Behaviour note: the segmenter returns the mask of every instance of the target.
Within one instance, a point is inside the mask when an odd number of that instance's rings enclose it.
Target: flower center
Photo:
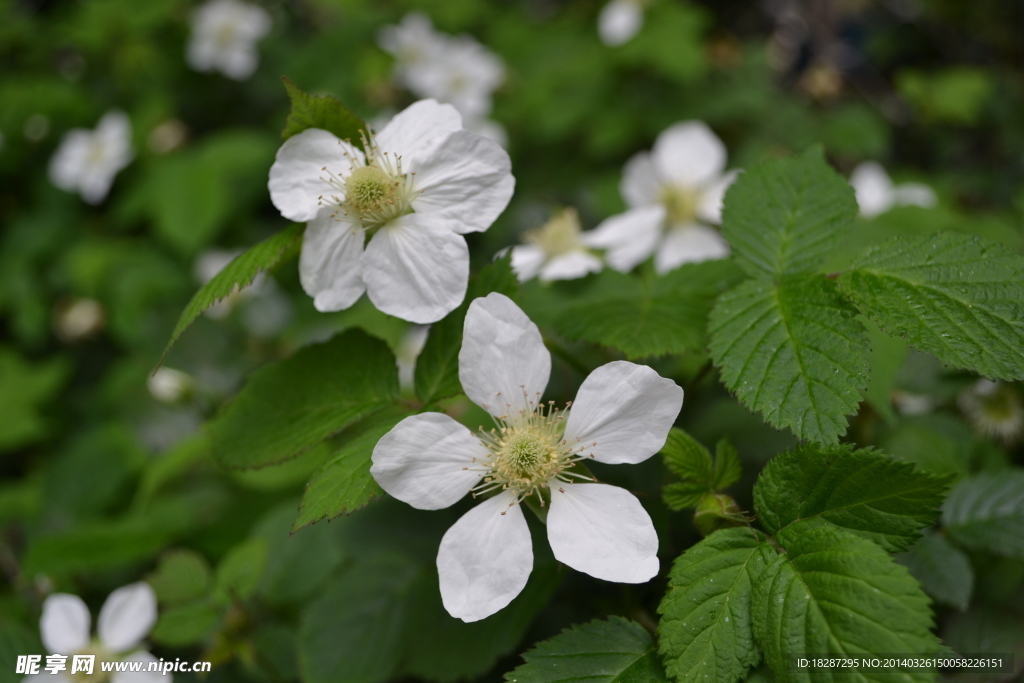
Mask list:
[[[102,671],[102,663],[117,661],[117,658],[98,642],[94,640],[90,645],[74,653],[66,662],[66,671],[67,677],[76,682],[102,683],[111,677],[111,673]],[[91,674],[84,671],[79,671],[72,673],[74,666],[74,655],[95,655]]]
[[[386,204],[393,203],[396,197],[398,183],[379,167],[370,165],[355,169],[345,181],[346,199],[347,203],[362,214],[377,211]]]
[[[524,240],[528,243],[538,246],[548,258],[553,258],[577,251],[586,250],[585,246],[581,240],[581,228],[576,210],[572,208],[567,208],[555,216],[539,229],[524,232]]]
[[[326,202],[337,204],[347,216],[355,218],[364,229],[372,233],[390,221],[412,212],[412,202],[418,193],[413,187],[413,173],[403,173],[400,157],[378,149],[371,138],[363,137],[363,144],[366,154],[366,162],[352,160],[352,165],[348,174],[339,176],[326,167],[322,169],[327,175],[321,178],[340,194],[321,196],[321,203]]]
[[[700,197],[699,193],[688,188],[671,185],[667,185],[662,188],[659,199],[665,208],[669,222],[674,223],[689,223],[695,220]]]

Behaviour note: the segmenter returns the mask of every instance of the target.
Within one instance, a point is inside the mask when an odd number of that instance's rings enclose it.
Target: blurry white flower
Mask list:
[[[495,142],[503,148],[507,148],[508,140],[507,132],[501,124],[489,119],[483,118],[464,118],[463,124],[466,129],[478,134]]]
[[[961,393],[958,398],[958,404],[976,430],[985,435],[1007,442],[1015,442],[1024,432],[1024,401],[1013,385],[981,378],[971,387]]]
[[[90,298],[79,298],[59,304],[54,309],[53,325],[54,331],[58,338],[67,343],[74,343],[89,338],[103,329],[106,321],[106,313],[100,302]]]
[[[179,403],[190,395],[195,387],[195,380],[185,372],[165,367],[159,367],[147,380],[147,388],[152,397],[161,402],[169,404]]]
[[[894,206],[901,205],[913,205],[929,208],[934,206],[937,201],[934,191],[926,185],[918,183],[906,183],[894,185],[884,168],[876,162],[870,161],[859,164],[853,171],[850,178],[850,184],[854,189],[861,215],[870,218],[886,212]]]
[[[396,80],[405,87],[410,87],[407,70],[418,64],[431,61],[435,53],[442,49],[443,35],[435,31],[429,17],[421,12],[410,12],[404,16],[398,25],[388,25],[381,28],[378,34],[378,45],[396,59],[395,72]]]
[[[287,219],[307,223],[299,265],[301,283],[319,311],[346,310],[365,292],[379,310],[414,323],[436,322],[461,303],[465,295],[469,268],[468,248],[462,234],[487,230],[508,204],[515,186],[508,154],[493,142],[462,128],[461,117],[453,107],[423,99],[397,115],[375,136],[364,144],[367,154],[325,130],[310,129],[288,139],[280,148],[270,172],[269,187],[273,203]]]
[[[651,152],[639,152],[626,163],[620,190],[629,208],[625,213],[605,219],[587,238],[589,246],[607,248],[606,261],[614,269],[627,272],[654,254],[657,272],[665,273],[685,263],[724,258],[729,254],[728,245],[716,229],[708,225],[720,222],[723,195],[736,176],[736,172],[725,173],[726,147],[703,122],[691,121],[676,124],[662,132],[658,137]]]
[[[399,371],[399,385],[404,389],[414,387],[414,376],[417,358],[425,345],[430,329],[430,325],[411,325],[403,336],[396,351],[396,361]]]
[[[651,519],[635,497],[624,489],[599,483],[572,483],[591,478],[569,469],[578,461],[590,459],[610,464],[640,463],[659,451],[682,405],[683,390],[648,367],[618,360],[596,369],[582,384],[570,411],[540,402],[550,375],[550,355],[535,324],[508,298],[495,292],[470,304],[459,361],[459,377],[468,397],[491,414],[497,428],[475,434],[445,414],[430,412],[406,418],[380,440],[373,451],[371,473],[387,493],[419,509],[432,510],[449,507],[467,494],[496,493],[465,514],[447,531],[440,544],[437,561],[443,604],[450,614],[467,622],[481,620],[506,606],[525,586],[533,565],[532,542],[520,503],[531,494],[550,501],[546,524],[554,557],[571,567],[602,580],[642,584],[658,573],[658,540]]]
[[[188,130],[183,122],[175,118],[171,118],[164,121],[151,131],[147,139],[147,144],[151,151],[158,154],[165,154],[183,145],[188,136]]]
[[[187,48],[186,57],[190,66],[197,71],[208,72],[216,70],[235,80],[244,80],[251,76],[258,65],[259,58],[255,44],[270,31],[271,25],[270,15],[258,6],[234,0],[211,0],[192,12],[192,36]]]
[[[38,673],[23,680],[69,683],[80,678],[80,674],[71,675],[71,656],[75,654],[96,655],[93,678],[102,679],[101,662],[124,661],[143,661],[143,672],[113,672],[110,679],[112,683],[153,683],[172,680],[171,676],[145,670],[156,658],[143,648],[142,640],[149,632],[157,618],[157,600],[152,588],[143,581],[119,588],[111,593],[102,607],[97,622],[97,639],[90,639],[91,616],[87,606],[78,596],[60,593],[49,595],[44,602],[40,623],[41,639],[48,652],[68,656],[67,670],[56,674]]]
[[[897,391],[893,393],[892,399],[897,411],[901,414],[910,416],[927,414],[933,411],[937,402],[931,397],[926,395],[909,393],[901,391]]]
[[[257,336],[272,336],[281,330],[290,321],[292,314],[291,302],[272,279],[268,278],[264,272],[259,272],[251,284],[241,289],[236,286],[226,297],[216,302],[204,312],[213,319],[223,319],[238,307],[242,307],[242,321],[248,331]],[[206,284],[217,275],[240,254],[243,250],[208,249],[197,257],[193,270],[197,281],[201,284]]]
[[[575,279],[600,270],[604,264],[586,245],[587,234],[581,231],[578,214],[574,208],[567,208],[557,214],[539,229],[528,231],[523,235],[525,244],[512,248],[511,265],[521,282],[539,276],[541,280],[554,280]]]
[[[642,0],[612,0],[602,8],[598,18],[598,31],[602,42],[609,46],[618,46],[628,41],[636,35],[642,27],[644,19]]]
[[[49,164],[49,176],[54,186],[67,191],[78,192],[87,203],[96,204],[105,198],[117,173],[133,159],[134,153],[131,144],[131,123],[122,111],[112,110],[102,117],[95,130],[75,129],[67,132]]]

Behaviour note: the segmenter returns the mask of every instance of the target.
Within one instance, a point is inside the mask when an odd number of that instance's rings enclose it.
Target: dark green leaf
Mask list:
[[[963,421],[947,413],[928,414],[902,417],[894,429],[883,436],[881,443],[883,449],[898,459],[915,464],[922,470],[942,475],[963,476],[967,474],[974,439],[970,429]]]
[[[1016,468],[1009,471],[994,473],[982,473],[963,480],[953,489],[943,509],[943,524],[953,538],[966,547],[989,551],[995,554],[1024,559],[1024,470]]]
[[[44,651],[36,631],[30,630],[21,624],[14,621],[0,620],[0,683],[21,683],[26,679],[25,674],[16,674],[17,659],[19,655],[36,654],[42,655]],[[42,665],[45,666],[45,657],[42,661]],[[44,673],[40,675],[49,675]]]
[[[160,603],[174,603],[197,599],[205,595],[210,585],[210,569],[205,559],[196,552],[189,550],[174,550],[164,555],[161,559],[156,571],[148,576],[146,580],[152,586]]]
[[[672,427],[669,432],[666,442],[661,451],[665,464],[673,473],[682,478],[709,485],[714,478],[714,465],[711,455],[704,446],[682,429]]]
[[[265,516],[254,528],[252,535],[267,542],[267,562],[259,588],[260,596],[279,605],[299,604],[314,596],[345,559],[346,554],[338,538],[337,529],[324,525],[292,533],[292,524],[295,514],[295,504],[289,501],[278,506]]]
[[[974,573],[968,557],[960,550],[954,546],[943,536],[937,533],[927,533],[905,553],[896,556],[896,561],[907,567],[911,574],[919,581],[926,592],[939,603],[966,610],[973,591]]]
[[[346,108],[337,98],[330,96],[313,96],[306,93],[289,79],[285,77],[283,81],[291,102],[291,109],[281,136],[283,140],[311,128],[327,130],[342,140],[347,140],[362,149],[362,135],[367,133],[367,126],[360,118]]]

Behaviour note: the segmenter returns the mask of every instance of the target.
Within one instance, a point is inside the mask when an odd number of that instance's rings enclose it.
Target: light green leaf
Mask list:
[[[756,580],[753,595],[755,635],[771,668],[780,683],[835,680],[834,669],[790,669],[788,655],[811,653],[826,655],[896,653],[930,654],[939,652],[940,643],[932,633],[930,601],[906,569],[895,562],[880,546],[837,527],[804,523],[784,530],[777,538],[787,551],[774,557]],[[847,672],[848,680],[897,682],[934,680],[931,672],[873,668]]]
[[[180,316],[161,358],[161,363],[182,333],[208,308],[237,290],[249,286],[260,272],[272,270],[297,254],[297,249],[304,227],[300,224],[292,224],[286,229],[273,235],[237,257],[195,294]]]
[[[995,554],[1024,559],[1024,470],[1016,468],[1008,471],[993,473],[982,473],[960,481],[951,493],[943,509],[942,521],[951,536],[959,543],[969,548],[989,551]]]
[[[672,428],[661,452],[668,468],[682,479],[682,483],[671,483],[663,489],[664,500],[671,509],[678,510],[695,507],[706,494],[724,489],[736,482],[742,473],[736,450],[724,439],[718,443],[715,458],[711,456],[706,448],[681,429]]]
[[[697,507],[702,500],[710,493],[706,484],[692,481],[681,482],[671,483],[663,487],[662,496],[665,503],[674,512]]]
[[[916,470],[913,465],[899,462],[879,452],[869,449],[855,450],[848,445],[825,447],[807,444],[777,456],[763,470],[754,488],[755,509],[764,527],[773,534],[795,523],[807,520],[821,520],[873,541],[888,551],[905,550],[918,538],[921,530],[934,522],[948,485],[948,479]]]
[[[796,157],[766,160],[741,174],[725,194],[722,218],[722,231],[741,267],[755,278],[772,278],[778,275],[817,272],[826,258],[844,241],[858,210],[852,187],[826,163],[821,147],[813,147]]]
[[[937,602],[954,607],[962,611],[966,610],[973,591],[974,573],[967,555],[950,543],[943,535],[936,533],[927,533],[905,553],[896,556],[896,561],[907,567],[911,574],[919,581],[926,592]]]
[[[651,634],[638,624],[620,617],[613,616],[603,620],[596,620],[567,629],[555,637],[537,644],[534,648],[523,654],[524,663],[504,677],[511,683],[569,683],[583,680],[594,683],[662,683],[668,680],[657,656],[656,645]]]
[[[357,147],[362,148],[362,134],[367,134],[367,126],[361,119],[349,110],[337,99],[331,96],[311,96],[286,77],[282,79],[291,102],[291,109],[281,136],[285,140],[310,128],[317,128],[329,131],[340,139],[349,141]]]
[[[714,465],[711,455],[704,446],[682,429],[672,427],[661,452],[666,465],[673,473],[682,478],[705,484],[710,484],[714,477]]]
[[[156,571],[145,579],[152,586],[160,603],[175,603],[197,599],[205,595],[210,585],[210,569],[205,559],[193,550],[172,550],[162,557]]]
[[[175,606],[161,612],[158,620],[151,634],[154,641],[172,647],[179,647],[201,642],[221,618],[221,610],[205,602],[193,602]]]
[[[917,349],[931,353],[947,364],[974,371],[987,377],[1014,380],[1024,378],[1024,257],[1006,247],[966,235],[942,233],[931,237],[896,238],[865,251],[839,280],[841,287],[856,303],[863,313],[887,333],[901,337]]]
[[[751,582],[764,568],[767,555],[758,550],[764,538],[748,527],[718,530],[677,557],[669,574],[669,587],[659,607],[662,618],[658,626],[659,646],[668,672],[676,681],[735,683],[743,678],[749,668],[757,664],[761,654],[754,642],[751,622]]]
[[[267,540],[260,538],[254,538],[243,542],[232,549],[221,561],[217,567],[214,586],[214,597],[221,602],[226,603],[247,599],[254,593],[264,573],[267,563]]]
[[[276,463],[294,456],[346,427],[392,403],[398,396],[397,370],[394,357],[385,343],[357,330],[351,330],[326,342],[301,349],[292,357],[266,366],[254,372],[236,398],[209,426],[214,454],[219,463],[230,469],[256,468]]]
[[[715,464],[714,471],[713,488],[717,490],[725,489],[738,481],[742,475],[742,468],[739,461],[738,450],[726,439],[721,439],[716,445]]]
[[[834,282],[815,276],[788,276],[774,283],[756,280],[746,282],[720,297],[710,316],[710,351],[727,387],[736,393],[746,406],[763,414],[767,422],[777,427],[790,427],[799,438],[834,444],[847,428],[846,416],[857,411],[861,392],[867,385],[870,351],[864,326],[855,318],[855,312],[840,296]]]

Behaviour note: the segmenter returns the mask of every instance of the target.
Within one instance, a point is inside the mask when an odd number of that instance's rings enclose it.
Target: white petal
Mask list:
[[[508,605],[525,587],[533,565],[533,555],[530,533],[520,505],[514,504],[516,493],[507,491],[481,503],[461,517],[445,534],[440,545],[437,562],[442,600],[448,613],[467,622],[474,622],[490,616]]]
[[[44,602],[40,622],[41,641],[49,653],[69,655],[86,647],[89,643],[90,616],[87,605],[76,595],[57,593],[48,596]]]
[[[514,416],[530,409],[530,404],[539,402],[548,382],[551,365],[550,354],[544,345],[539,329],[511,299],[499,293],[492,293],[472,302],[465,318],[463,343],[459,356],[459,377],[464,390],[469,398],[495,416]]]
[[[662,184],[650,153],[646,152],[641,152],[630,158],[624,166],[622,179],[620,183],[620,192],[627,204],[632,208],[655,205],[658,201],[658,197]]]
[[[896,204],[901,205],[914,205],[926,208],[930,208],[936,205],[937,201],[936,195],[933,189],[925,184],[917,183],[904,183],[894,187],[894,199]]]
[[[434,510],[449,507],[467,494],[480,478],[482,473],[465,469],[474,466],[474,460],[486,457],[488,451],[468,429],[445,414],[429,412],[405,418],[377,442],[372,455],[371,474],[380,486],[390,495],[419,509]]]
[[[92,144],[92,133],[84,129],[73,129],[65,134],[59,147],[51,158],[48,169],[51,182],[58,188],[68,191],[76,191],[82,174],[86,166]]]
[[[416,102],[394,116],[376,136],[376,144],[382,152],[399,155],[402,159],[403,171],[416,171],[419,164],[430,157],[441,144],[452,134],[463,129],[461,116],[453,106],[439,103],[431,98]]]
[[[614,361],[596,369],[585,379],[578,391],[566,424],[565,437],[570,444],[579,443],[587,446],[585,452],[592,455],[597,461],[610,464],[639,463],[657,453],[663,446],[683,403],[683,390],[671,380],[662,377],[650,367],[623,361]]]
[[[157,618],[157,602],[155,592],[146,582],[138,582],[120,588],[111,593],[101,609],[97,623],[97,631],[100,639],[107,649],[115,653],[127,652],[137,645],[149,632]]]
[[[717,224],[721,222],[721,213],[724,194],[738,176],[738,171],[733,170],[714,180],[702,190],[697,209],[697,217],[706,222]]]
[[[858,165],[853,171],[850,178],[850,183],[854,190],[861,214],[869,218],[888,211],[892,207],[894,200],[893,186],[889,176],[881,165],[875,162],[865,162]]]
[[[601,259],[589,253],[582,251],[574,251],[551,259],[540,271],[540,279],[546,281],[575,279],[583,277],[590,273],[600,271],[603,265]]]
[[[649,516],[635,496],[621,488],[603,484],[578,483],[574,484],[561,484],[552,480],[551,491],[552,500],[547,520],[548,538],[555,557],[562,563],[596,578],[623,583],[643,583],[655,576],[659,570],[657,533]]]
[[[337,207],[323,207],[316,217],[308,223],[304,234],[299,266],[300,279],[304,290],[313,297],[316,310],[323,312],[338,311],[346,309],[356,302],[365,290],[362,277],[361,259],[364,247],[364,230],[346,219]]]
[[[685,263],[695,263],[711,260],[726,258],[730,252],[728,244],[716,229],[696,224],[690,224],[668,229],[655,257],[656,270],[660,274],[666,273]]]
[[[363,156],[361,151],[327,131],[320,129],[307,129],[285,141],[279,149],[269,174],[269,189],[273,203],[285,218],[298,222],[313,220],[321,208],[321,197],[328,198],[335,196],[343,200],[343,190],[324,181],[328,171],[338,177],[345,176],[350,172],[354,158],[357,165],[363,165]]]
[[[375,234],[367,246],[362,260],[363,276],[369,298],[379,310],[408,321],[422,324],[436,322],[456,308],[464,300],[469,274],[469,256],[465,238],[449,229],[449,222],[433,215],[413,213],[390,222]]]
[[[544,250],[534,244],[514,246],[511,250],[511,266],[521,283],[536,276],[546,259]]]
[[[248,79],[255,71],[259,62],[259,57],[254,45],[239,42],[223,52],[221,56],[221,70],[225,75],[234,80],[242,81]]]
[[[408,168],[416,174],[415,187],[420,193],[413,202],[414,211],[436,213],[457,223],[455,231],[464,233],[487,230],[506,207],[513,193],[515,181],[511,173],[511,163],[507,152],[494,141],[466,130],[462,130],[450,135],[433,153],[420,159]]]
[[[664,206],[657,205],[628,210],[624,213],[606,219],[593,230],[582,234],[581,238],[587,246],[606,249],[605,259],[610,267],[621,272],[628,272],[651,256],[657,247],[658,241],[661,235],[666,216]]]
[[[639,31],[643,24],[643,10],[638,0],[613,0],[602,8],[598,20],[598,30],[602,42],[609,46],[618,46],[633,38]]]
[[[116,672],[112,675],[111,683],[160,683],[164,682],[169,683],[172,681],[173,675],[169,673],[165,676],[159,671],[147,671],[150,663],[159,661],[151,653],[144,651],[139,651],[125,657],[124,661],[138,661],[143,663],[142,671],[138,672]],[[98,662],[96,666],[98,671],[99,666]]]
[[[704,122],[690,121],[675,124],[661,133],[656,141],[652,151],[655,166],[665,179],[693,188],[705,185],[724,171],[726,160],[726,147]]]

